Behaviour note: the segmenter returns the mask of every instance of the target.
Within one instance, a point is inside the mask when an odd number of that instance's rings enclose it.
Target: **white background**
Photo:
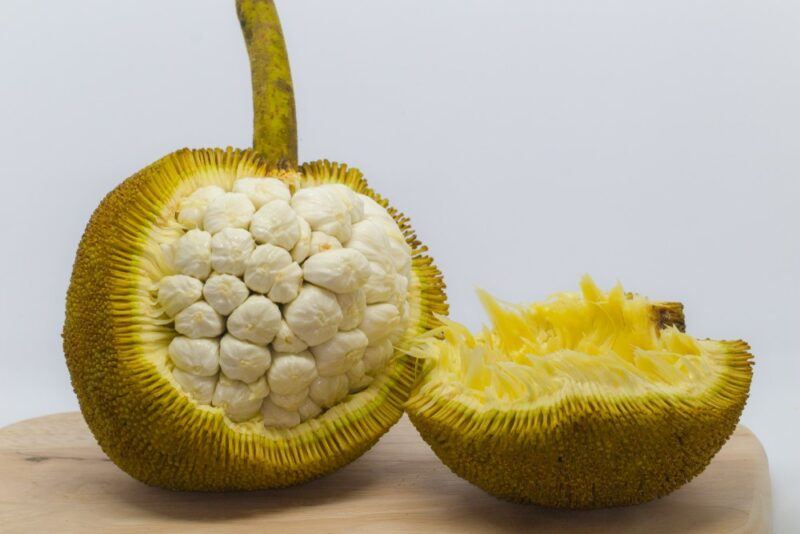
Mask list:
[[[800,444],[798,438],[800,355],[799,227],[800,165],[800,3],[789,1],[403,0],[284,0],[280,5],[297,89],[301,159],[330,158],[360,167],[377,189],[409,215],[446,276],[453,317],[477,328],[483,319],[473,291],[478,284],[508,300],[536,300],[555,290],[575,288],[580,275],[588,271],[605,287],[620,279],[627,288],[658,298],[684,301],[690,332],[703,337],[747,339],[757,360],[752,396],[742,419],[763,441],[771,463],[777,533],[799,530]],[[251,110],[248,64],[231,0],[34,1],[4,0],[0,4],[0,330],[4,371],[0,373],[0,425],[44,413],[76,409],[60,345],[65,293],[76,246],[93,208],[119,181],[178,147],[250,146]]]

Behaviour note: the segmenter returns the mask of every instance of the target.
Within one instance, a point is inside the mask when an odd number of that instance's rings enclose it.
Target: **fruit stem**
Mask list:
[[[272,0],[236,0],[237,11],[250,60],[254,116],[253,148],[271,164],[283,168],[295,168],[298,163],[297,130],[294,93],[285,41],[276,8]]]

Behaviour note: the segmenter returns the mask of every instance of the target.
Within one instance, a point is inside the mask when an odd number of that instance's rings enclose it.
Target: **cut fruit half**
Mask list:
[[[132,476],[148,483],[174,489],[227,490],[285,486],[314,478],[345,465],[367,450],[399,417],[421,367],[407,353],[412,339],[439,323],[433,314],[446,313],[442,279],[404,217],[367,186],[359,171],[327,162],[310,163],[295,170],[272,169],[250,150],[182,150],[165,157],[122,183],[99,205],[86,230],[77,255],[68,296],[64,334],[67,362],[85,419],[108,456]],[[335,276],[342,264],[314,270],[341,284],[331,291],[303,282],[304,270],[292,282],[301,293],[286,299],[274,297],[282,268],[273,277],[268,268],[248,278],[248,268],[271,264],[256,254],[264,246],[291,265],[303,266],[326,252],[296,254],[299,239],[277,245],[261,244],[261,237],[252,238],[255,216],[256,191],[292,195],[320,190],[348,193],[368,208],[354,228],[372,225],[399,237],[397,262],[387,261],[387,269],[400,265],[404,282],[386,298],[396,303],[367,304],[349,325],[342,326],[348,305],[340,298],[367,279]],[[389,326],[369,317],[374,306],[388,306],[406,312]],[[355,248],[363,242],[352,236],[343,247],[367,262]],[[240,200],[242,205],[221,206],[207,198]],[[392,258],[386,238],[379,241],[383,258]],[[324,326],[332,323],[326,305],[338,314],[330,332]],[[370,340],[361,330],[380,331]],[[265,203],[267,215],[280,212]],[[274,228],[267,236],[286,235]],[[336,388],[317,383],[330,379]]]
[[[446,320],[444,326],[423,336],[425,341],[411,350],[413,355],[429,358],[426,374],[406,405],[411,420],[442,461],[456,474],[503,499],[555,507],[582,508],[641,503],[669,493],[700,473],[734,430],[748,395],[752,371],[748,344],[741,341],[699,340],[683,332],[682,307],[676,303],[657,303],[636,295],[626,294],[619,285],[606,294],[587,277],[582,280],[580,293],[560,293],[541,303],[525,306],[503,305],[484,292],[479,294],[493,325],[473,335],[462,325]]]

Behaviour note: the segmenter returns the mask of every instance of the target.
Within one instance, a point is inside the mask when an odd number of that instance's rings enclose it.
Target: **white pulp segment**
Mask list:
[[[245,194],[238,193],[226,193],[213,199],[208,205],[205,212],[203,222],[204,231],[214,234],[226,228],[240,228],[247,229],[253,216],[255,209],[252,203]]]
[[[385,232],[381,229],[380,225],[370,220],[364,220],[353,226],[352,233],[350,240],[346,242],[346,247],[359,251],[370,261],[381,263],[385,263],[388,259],[389,243]]]
[[[350,391],[353,392],[360,390],[368,386],[374,378],[366,374],[363,360],[360,360],[348,371],[346,375],[348,379]]]
[[[221,338],[219,348],[220,366],[225,376],[248,383],[254,382],[263,376],[271,365],[271,354],[268,347],[241,340],[230,334],[226,334]]]
[[[232,312],[227,321],[227,328],[230,333],[240,339],[263,345],[270,343],[280,327],[281,315],[280,311],[276,304],[262,295],[252,295]]]
[[[328,340],[336,333],[343,318],[338,302],[334,293],[310,284],[305,284],[296,298],[284,308],[284,318],[293,332],[309,346],[317,345]]]
[[[298,217],[298,221],[300,229],[299,239],[291,251],[291,256],[294,261],[300,263],[304,261],[311,254],[311,244],[312,232],[309,223],[301,217]]]
[[[308,397],[309,392],[309,388],[304,388],[304,389],[295,393],[283,395],[273,391],[269,399],[278,406],[286,410],[292,411],[296,411],[304,404]]]
[[[276,354],[268,374],[269,387],[277,393],[284,395],[294,394],[307,388],[317,377],[316,363],[312,355],[308,351],[297,354]]]
[[[246,261],[254,250],[255,244],[253,237],[248,231],[241,228],[226,228],[213,235],[211,242],[211,267],[215,272],[240,276],[244,274]]]
[[[198,189],[181,201],[177,218],[178,223],[189,229],[198,228],[202,227],[204,217],[207,206],[213,199],[224,194],[225,190],[218,186],[205,186]]]
[[[289,303],[297,297],[303,282],[303,270],[296,262],[288,265],[275,273],[274,282],[267,296],[275,303]]]
[[[186,393],[198,403],[206,405],[211,404],[213,396],[218,380],[218,375],[206,376],[201,376],[190,373],[176,367],[172,370],[172,375],[175,380]]]
[[[309,254],[314,255],[323,252],[336,249],[341,249],[342,245],[337,238],[320,231],[315,231],[310,233],[309,250]]]
[[[275,428],[290,428],[301,424],[301,415],[296,411],[287,410],[276,405],[269,397],[263,404],[261,408],[261,412],[265,426]]]
[[[175,366],[189,373],[200,376],[211,376],[216,375],[219,369],[220,358],[219,353],[219,342],[215,339],[194,339],[182,336],[175,336],[168,346],[168,353]]]
[[[274,200],[282,200],[288,202],[291,197],[290,189],[283,181],[278,178],[270,177],[245,177],[237,180],[233,186],[233,192],[245,194],[256,209]]]
[[[313,418],[320,414],[322,410],[315,402],[308,398],[298,409],[297,411],[300,416],[301,421],[305,421],[309,419]]]
[[[318,375],[323,376],[331,376],[345,373],[352,367],[361,360],[368,344],[367,336],[360,330],[338,331],[331,339],[310,349],[316,360]]]
[[[322,407],[330,408],[347,395],[349,385],[347,377],[341,374],[333,376],[317,378],[311,385],[309,392],[309,396],[313,402]]]
[[[374,376],[383,369],[391,356],[393,351],[393,345],[387,338],[376,344],[371,345],[366,348],[363,357],[363,361],[366,373]]]
[[[337,293],[349,293],[364,287],[370,277],[370,265],[364,255],[354,249],[335,249],[321,252],[310,257],[305,262],[303,268],[303,276],[306,281]],[[390,287],[393,289],[393,279]]]
[[[348,206],[343,200],[340,192],[328,185],[324,185],[299,190],[291,199],[291,205],[297,214],[308,222],[312,230],[324,232],[336,238],[341,242],[347,241],[350,237],[352,225]]]
[[[395,289],[395,272],[392,266],[386,263],[373,262],[369,262],[369,267],[370,273],[366,283],[363,288],[364,290],[367,304],[372,304],[386,302],[392,297]]]
[[[207,303],[203,301],[199,301],[189,306],[177,314],[174,320],[175,330],[179,333],[190,338],[215,338],[223,333],[225,328],[224,318],[218,313]]]
[[[171,275],[160,279],[157,297],[159,305],[164,309],[168,316],[173,317],[178,313],[201,298],[203,291],[203,283],[199,280],[190,276],[184,275]]]
[[[228,417],[235,422],[240,422],[251,418],[259,412],[264,398],[269,394],[269,389],[263,376],[253,383],[249,384],[228,378],[223,374],[219,379],[212,400],[212,405],[223,409]]]
[[[202,294],[206,302],[210,304],[213,309],[222,315],[228,315],[244,302],[250,294],[248,289],[242,280],[235,276],[228,274],[212,274],[206,282],[202,290]]]
[[[340,325],[340,330],[350,330],[357,327],[363,320],[367,304],[365,291],[362,288],[353,292],[337,294],[336,297],[343,315],[342,321]]]
[[[201,230],[194,229],[189,231],[176,241],[174,248],[174,260],[175,266],[179,273],[196,278],[200,280],[205,280],[211,271],[211,234]]]
[[[376,344],[389,336],[399,324],[401,318],[399,310],[393,305],[388,303],[367,305],[364,315],[364,318],[359,326],[369,340],[369,344]]]
[[[297,215],[287,202],[283,200],[274,200],[262,206],[253,216],[250,227],[250,231],[257,242],[273,244],[287,250],[291,250],[300,238],[301,230]]]
[[[269,292],[275,282],[276,274],[283,269],[292,263],[292,257],[285,249],[269,244],[265,244],[257,246],[253,252],[247,260],[244,275],[244,281],[248,288],[254,292],[265,294]]]
[[[272,347],[278,352],[291,353],[299,353],[305,351],[308,347],[291,329],[288,325],[285,320],[282,320],[278,331],[272,343]]]

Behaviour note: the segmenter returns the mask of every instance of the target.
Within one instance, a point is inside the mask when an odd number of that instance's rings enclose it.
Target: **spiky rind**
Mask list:
[[[148,259],[142,255],[151,230],[167,223],[165,214],[178,189],[210,175],[257,176],[267,174],[267,166],[254,152],[230,149],[183,150],[170,154],[123,182],[105,198],[94,213],[81,240],[68,293],[64,333],[64,348],[72,383],[88,425],[108,457],[135,478],[152,485],[181,490],[245,490],[285,486],[313,479],[345,465],[367,451],[401,416],[403,406],[419,372],[418,362],[397,350],[384,375],[366,391],[352,396],[321,416],[289,430],[256,430],[230,422],[219,409],[198,405],[176,387],[144,351],[143,332],[158,336],[158,321],[142,313],[141,302],[147,298],[141,283]],[[406,337],[437,323],[433,314],[447,311],[440,274],[414,238],[409,240],[415,252],[411,265],[419,286],[417,321]],[[345,174],[367,195],[366,183],[352,169]],[[407,219],[398,219],[410,236]]]
[[[733,432],[747,399],[752,373],[752,363],[746,342],[716,342],[719,351],[711,355],[723,369],[714,384],[700,396],[694,398],[657,392],[632,398],[589,395],[584,397],[568,396],[537,410],[510,406],[504,409],[479,409],[467,405],[443,386],[412,397],[407,407],[410,419],[439,458],[456,474],[501,499],[561,508],[594,508],[642,503],[670,493],[700,473]]]

